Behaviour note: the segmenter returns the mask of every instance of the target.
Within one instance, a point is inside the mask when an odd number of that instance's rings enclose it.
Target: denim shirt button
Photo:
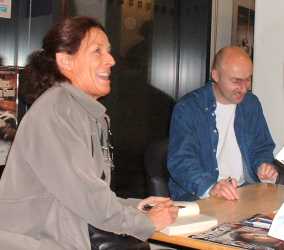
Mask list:
[[[208,107],[207,108],[206,106],[205,111],[208,111]]]
[[[214,154],[216,151],[215,147],[213,150]]]
[[[215,133],[217,133],[217,130],[215,129],[212,131]]]
[[[213,111],[211,114],[214,118],[215,114]]]

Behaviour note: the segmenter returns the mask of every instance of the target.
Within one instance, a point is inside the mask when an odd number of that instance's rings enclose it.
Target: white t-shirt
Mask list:
[[[215,113],[216,115],[216,126],[218,130],[219,136],[216,157],[219,170],[219,176],[218,180],[230,177],[237,179],[238,185],[244,184],[244,176],[242,156],[236,138],[234,127],[235,112],[236,108],[236,104],[222,104],[217,102],[217,105]]]

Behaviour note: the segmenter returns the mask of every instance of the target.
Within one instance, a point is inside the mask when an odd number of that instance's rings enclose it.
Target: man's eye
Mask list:
[[[239,84],[243,82],[243,80],[241,79],[233,79],[233,82],[237,84]]]

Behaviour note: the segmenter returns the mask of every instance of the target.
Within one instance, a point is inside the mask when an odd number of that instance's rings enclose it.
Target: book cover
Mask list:
[[[18,68],[12,67],[6,67],[2,66],[4,67],[0,67],[0,165],[5,165],[6,159],[11,145],[16,132],[17,124],[17,106],[18,100],[17,92],[18,86],[19,72]]]
[[[284,250],[284,241],[268,236],[268,231],[271,224],[272,218],[268,216],[260,214],[257,214],[252,217],[242,221],[238,223],[225,223],[218,226],[212,229],[207,232],[190,236],[195,239],[204,240],[227,245],[233,246],[245,249],[266,250]]]
[[[178,217],[175,223],[172,224],[161,231],[162,232],[169,235],[194,234],[193,233],[203,232],[210,229],[218,224],[217,219],[208,215],[200,214],[200,210],[198,204],[195,202],[175,202],[176,206],[180,207],[179,210]]]

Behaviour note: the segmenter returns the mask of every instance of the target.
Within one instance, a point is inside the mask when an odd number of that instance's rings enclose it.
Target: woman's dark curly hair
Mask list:
[[[105,31],[102,25],[94,18],[85,16],[79,16],[77,17],[71,17],[65,19],[53,26],[43,39],[42,49],[34,52],[28,57],[28,62],[23,71],[22,82],[21,81],[20,93],[25,99],[26,103],[30,104],[47,89],[57,82],[69,80],[59,71],[56,61],[56,53],[61,52],[65,52],[69,54],[75,54],[78,50],[83,39],[88,31],[92,28],[98,28]]]

